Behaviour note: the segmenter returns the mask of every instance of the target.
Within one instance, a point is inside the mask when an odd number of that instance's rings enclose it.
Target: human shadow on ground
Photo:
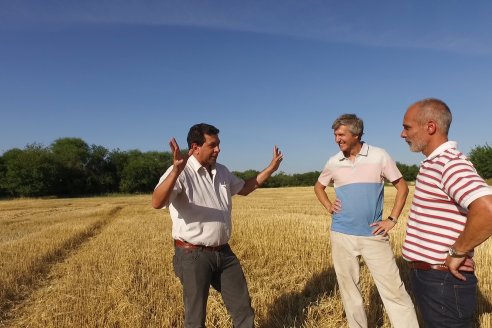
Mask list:
[[[374,284],[371,289],[368,304],[369,302],[369,308],[366,313],[368,323],[368,327],[382,327],[384,323],[384,307],[378,291],[376,286]]]
[[[293,292],[284,294],[279,297],[270,305],[267,316],[264,320],[261,320],[258,327],[263,328],[290,327],[301,327],[306,318],[306,313],[305,309],[311,304],[317,302],[321,296],[326,294],[331,295],[335,293],[336,277],[333,266],[321,272],[314,274],[307,282],[304,288],[301,292]]]
[[[267,317],[259,322],[259,328],[295,327],[301,327],[306,321],[307,308],[311,305],[319,302],[323,295],[333,296],[337,288],[336,275],[333,266],[319,273],[314,274],[307,282],[304,288],[301,292],[294,292],[283,294],[272,303],[268,311]],[[378,293],[377,289],[374,285],[370,294],[368,313],[368,327],[378,327],[382,325],[383,319],[383,305]],[[336,300],[341,303],[341,298]]]
[[[492,314],[492,304],[490,299],[488,299],[478,288],[477,297],[477,307],[475,317],[475,327],[480,327],[480,322],[479,320],[481,315],[486,314]],[[478,277],[479,281],[479,285],[480,283],[480,277]]]

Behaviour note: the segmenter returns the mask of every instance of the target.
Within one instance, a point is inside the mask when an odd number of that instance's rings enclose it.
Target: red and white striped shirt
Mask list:
[[[411,206],[402,253],[403,257],[409,261],[422,261],[432,264],[444,264],[449,247],[454,244],[456,240],[464,229],[467,218],[468,206],[475,200],[483,196],[492,194],[492,190],[478,174],[472,164],[457,148],[456,142],[448,141],[439,147],[421,163],[416,182],[414,196]]]

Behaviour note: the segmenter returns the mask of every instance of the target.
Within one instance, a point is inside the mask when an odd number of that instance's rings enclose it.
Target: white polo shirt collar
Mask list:
[[[367,157],[368,155],[369,146],[368,145],[366,142],[362,141],[362,146],[360,152],[356,155],[359,156],[363,156]],[[344,156],[343,152],[341,150],[339,153],[339,161],[348,160],[348,158]]]

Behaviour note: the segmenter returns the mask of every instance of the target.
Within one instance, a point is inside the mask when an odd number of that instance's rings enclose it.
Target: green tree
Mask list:
[[[278,187],[301,186],[313,186],[317,180],[320,174],[320,171],[315,171],[298,174],[289,175],[282,172],[280,172],[270,177],[261,187],[267,188]],[[237,176],[245,180],[258,175],[259,171],[253,170],[248,170],[243,172],[232,172]]]
[[[4,181],[7,169],[3,156],[0,156],[0,197],[3,197],[7,195],[8,194],[6,189],[2,187],[2,181]]]
[[[416,165],[409,165],[397,162],[395,163],[402,174],[404,180],[407,181],[415,181],[419,170],[419,167]]]
[[[4,175],[0,183],[2,188],[9,194],[13,196],[36,196],[51,195],[55,194],[55,181],[57,173],[57,166],[54,158],[49,150],[38,144],[30,144],[23,150],[15,148],[6,152],[3,156],[3,160],[5,168]]]
[[[235,175],[240,178],[244,180],[247,180],[253,177],[256,177],[259,173],[259,171],[253,170],[247,170],[243,172],[236,172],[238,171],[231,172]]]
[[[172,157],[170,153],[154,152],[149,152],[143,153],[134,149],[128,154],[128,158],[121,172],[120,191],[128,193],[149,192],[153,190],[160,177],[169,166],[172,165]]]
[[[472,149],[469,154],[469,158],[482,178],[488,179],[492,178],[492,147],[487,144],[484,146],[477,146]]]
[[[112,168],[115,179],[116,189],[118,191],[120,191],[121,182],[121,178],[123,174],[123,171],[129,160],[130,156],[129,152],[116,149],[109,152],[108,158],[109,166]]]
[[[116,175],[116,169],[114,165],[110,160],[110,152],[104,146],[91,145],[89,151],[89,157],[85,169],[87,181],[87,187],[91,194],[99,194],[111,192],[117,192],[119,181]]]
[[[309,172],[298,174],[293,174],[292,176],[292,180],[290,183],[291,186],[314,186],[321,172],[317,171],[313,171],[315,172]]]
[[[271,176],[263,185],[263,187],[268,188],[274,188],[290,186],[289,181],[289,175],[285,174],[284,172],[280,171],[280,172],[276,174]]]
[[[51,145],[51,150],[56,160],[58,167],[57,185],[56,187],[58,195],[80,195],[90,193],[90,189],[88,183],[86,168],[90,157],[90,148],[86,142],[79,138],[61,138],[54,141]]]

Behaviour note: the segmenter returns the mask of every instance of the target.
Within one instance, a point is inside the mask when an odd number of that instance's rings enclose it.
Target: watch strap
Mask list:
[[[391,221],[395,224],[397,224],[398,220],[390,216],[388,216],[387,219]]]
[[[467,256],[467,252],[462,253],[458,253],[454,247],[455,246],[451,246],[449,249],[449,253],[448,251],[450,257],[458,258],[462,258]]]

